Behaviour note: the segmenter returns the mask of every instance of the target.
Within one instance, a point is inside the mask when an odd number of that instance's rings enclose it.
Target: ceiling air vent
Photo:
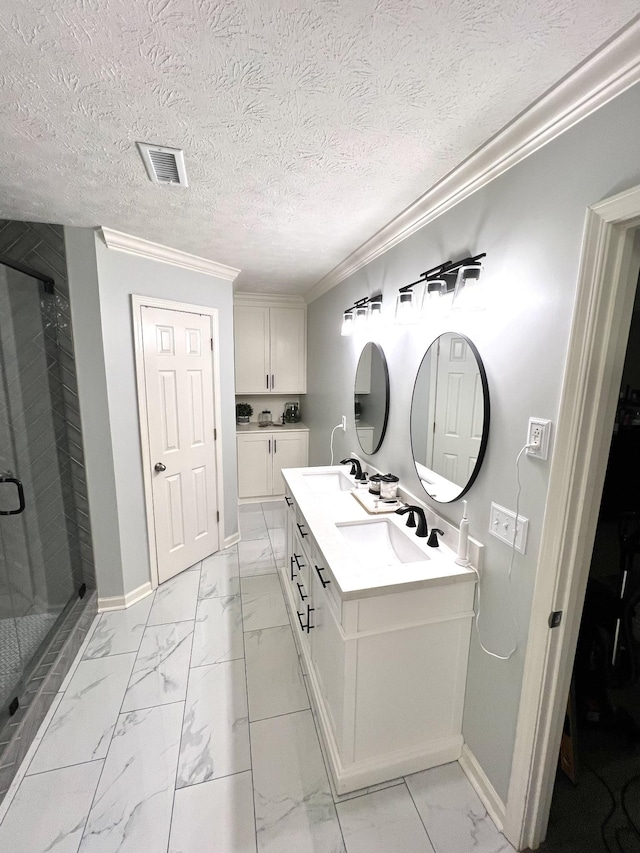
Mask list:
[[[183,151],[179,149],[157,146],[138,142],[137,145],[150,180],[155,183],[170,184],[188,186]]]

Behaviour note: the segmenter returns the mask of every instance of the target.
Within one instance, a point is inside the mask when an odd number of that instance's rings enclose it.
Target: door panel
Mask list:
[[[152,488],[159,582],[164,581],[219,549],[217,514],[217,478],[214,436],[214,397],[212,359],[210,346],[211,322],[208,316],[157,308],[142,307],[143,338],[149,445],[152,470]]]
[[[270,308],[270,356],[272,383],[271,390],[277,393],[304,393],[306,389],[305,323],[305,314],[303,309],[295,308]]]

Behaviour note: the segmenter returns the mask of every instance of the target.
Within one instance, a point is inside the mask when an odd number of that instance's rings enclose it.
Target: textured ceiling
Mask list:
[[[0,14],[0,217],[88,226],[103,225],[241,268],[238,289],[302,293],[627,23],[639,11],[636,0],[311,0],[2,0]],[[160,187],[149,182],[135,146],[136,140],[184,148],[190,188]]]

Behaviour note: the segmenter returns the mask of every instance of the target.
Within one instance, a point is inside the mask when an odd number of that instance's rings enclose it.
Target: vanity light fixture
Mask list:
[[[366,297],[356,301],[354,305],[348,309],[344,311],[341,331],[341,335],[346,336],[351,336],[356,332],[360,333],[365,331],[369,325],[377,325],[380,321],[382,309],[382,295],[379,293],[370,297]]]
[[[454,262],[447,261],[422,273],[419,279],[401,288],[396,301],[396,323],[408,323],[418,321],[422,299],[430,306],[436,306],[440,297],[454,292],[454,308],[482,308],[477,299],[480,275],[482,267],[481,259],[485,257],[486,252]],[[421,284],[421,289],[416,288]]]

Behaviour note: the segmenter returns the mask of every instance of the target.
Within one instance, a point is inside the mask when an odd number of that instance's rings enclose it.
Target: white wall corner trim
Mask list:
[[[121,596],[101,597],[98,598],[98,613],[106,612],[116,610],[126,609],[144,598],[153,591],[151,583],[149,580],[127,594]]]
[[[488,813],[498,829],[502,831],[505,814],[505,805],[481,767],[478,761],[468,745],[464,743],[462,753],[458,761],[469,781],[480,798]]]
[[[631,24],[535,102],[503,129],[358,248],[307,291],[306,302],[312,302],[369,263],[469,196],[629,88],[640,81],[640,16]]]
[[[182,251],[104,227],[99,227],[95,230],[109,249],[120,251],[202,273],[233,282],[239,274],[240,270],[223,264]]]

